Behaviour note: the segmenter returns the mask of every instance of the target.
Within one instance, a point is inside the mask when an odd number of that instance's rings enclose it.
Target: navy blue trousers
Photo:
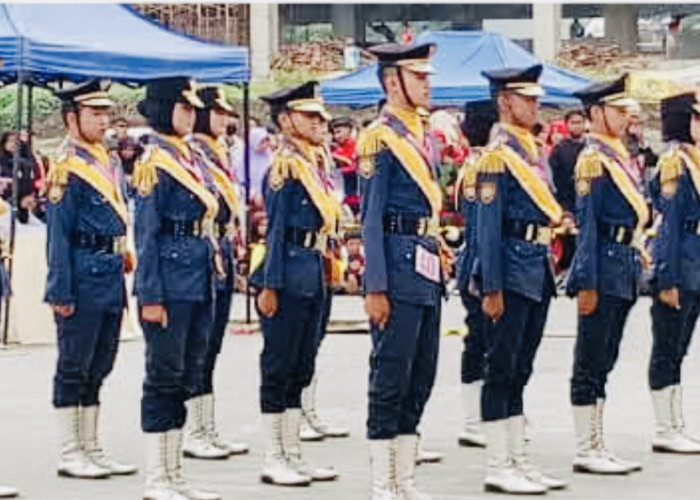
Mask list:
[[[655,297],[651,308],[652,322],[653,343],[649,369],[649,382],[651,390],[660,390],[669,386],[680,384],[682,362],[687,352],[700,311],[700,293],[685,290],[680,293],[681,310],[677,310],[665,305]]]
[[[367,426],[367,437],[372,440],[392,439],[398,435],[415,434],[426,404],[431,394],[435,378],[439,347],[440,305],[424,306],[391,300],[391,311],[389,320],[383,331],[372,325],[371,334],[373,345],[370,361],[369,396],[369,406]]]
[[[485,350],[484,383],[482,393],[482,420],[487,421],[501,420],[523,414],[523,394],[533,370],[534,359],[542,339],[551,297],[547,294],[540,303],[512,291],[504,290],[505,312],[498,322],[484,320],[484,338]]]
[[[467,312],[465,322],[468,328],[468,333],[464,338],[464,346],[461,361],[461,382],[464,384],[472,383],[483,379],[484,361],[485,350],[484,341],[484,315],[481,308],[481,302],[479,298],[472,295],[466,290],[462,290],[460,293],[463,304]]]
[[[146,343],[146,370],[141,407],[141,423],[144,432],[160,433],[183,427],[187,417],[185,402],[195,394],[201,394],[204,386],[206,357],[209,338],[213,320],[213,301],[195,302],[172,301],[165,304],[168,315],[168,325],[164,329],[160,324],[141,321]]]
[[[213,322],[211,332],[208,342],[205,364],[205,369],[203,385],[200,394],[192,394],[196,396],[213,393],[213,377],[217,359],[221,351],[224,337],[229,320],[234,291],[232,286],[218,287],[215,294]]]
[[[91,406],[99,404],[99,393],[104,380],[112,370],[118,349],[123,311],[77,308],[75,313],[67,319],[55,314],[58,337],[58,358],[53,387],[53,403],[56,408],[76,406]]]
[[[605,399],[606,393],[605,388],[608,376],[614,367],[617,360],[624,329],[629,312],[635,301],[620,298],[604,294],[599,294],[597,307],[593,314],[586,316],[579,315],[578,322],[578,332],[575,347],[573,373],[571,381],[571,403],[576,406],[586,406],[595,404],[598,399]]]
[[[282,291],[278,291],[278,310],[272,318],[262,317],[262,323],[264,346],[260,359],[261,379],[260,396],[261,412],[266,413],[281,413],[288,409],[301,408],[301,394],[303,389],[309,385],[314,375],[316,355],[318,351],[319,337],[325,295],[314,297],[302,297]]]
[[[333,298],[333,287],[326,287],[326,290],[323,303],[322,314],[319,332],[319,341],[318,339],[319,346],[325,337],[327,333],[331,313]]]

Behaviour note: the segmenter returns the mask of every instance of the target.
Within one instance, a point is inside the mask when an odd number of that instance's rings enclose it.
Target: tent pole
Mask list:
[[[246,247],[246,255],[248,255],[248,273],[250,278],[250,249],[252,228],[251,211],[250,186],[250,129],[250,113],[249,90],[249,82],[243,83],[243,114],[244,154],[245,199],[246,201],[245,205],[246,229],[245,233]],[[251,288],[249,278],[246,282],[246,323],[251,324]]]
[[[13,189],[11,206],[10,236],[8,262],[8,270],[9,283],[12,283],[15,241],[16,227],[16,217],[18,198],[18,166],[20,159],[20,148],[18,143],[14,153],[13,164]],[[17,87],[17,105],[15,131],[18,135],[22,128],[22,122],[24,111],[24,75],[22,71],[18,72]],[[6,346],[8,342],[9,332],[10,306],[11,297],[9,293],[5,300],[5,312],[2,339],[2,345]]]

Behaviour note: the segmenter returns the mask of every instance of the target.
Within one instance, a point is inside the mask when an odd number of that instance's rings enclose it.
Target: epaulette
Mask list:
[[[50,161],[49,167],[46,180],[48,188],[48,198],[51,203],[56,203],[60,202],[62,198],[68,183],[69,171],[68,164],[70,157],[64,154],[62,154],[55,160]]]
[[[277,191],[283,187],[285,182],[293,176],[295,159],[292,151],[283,146],[275,153],[270,170],[268,180],[268,184],[273,191]]]
[[[500,143],[496,143],[485,148],[483,154],[477,161],[476,169],[479,174],[501,174],[505,172],[507,168],[507,163],[500,149]]]
[[[684,167],[679,148],[677,147],[673,147],[661,155],[658,162],[658,168],[660,180],[662,186],[669,181],[675,181],[682,175]]]
[[[157,153],[158,146],[154,145],[148,145],[139,159],[135,164],[132,179],[132,184],[141,196],[147,196],[152,193],[158,181],[158,176],[156,164],[153,160]]]
[[[366,178],[372,177],[376,171],[375,156],[383,150],[385,146],[382,136],[381,120],[376,120],[360,133],[357,141],[356,148],[359,161],[358,169],[361,175]]]
[[[603,160],[600,151],[596,148],[588,147],[583,149],[578,158],[575,169],[575,178],[578,180],[588,180],[600,177],[603,175]]]

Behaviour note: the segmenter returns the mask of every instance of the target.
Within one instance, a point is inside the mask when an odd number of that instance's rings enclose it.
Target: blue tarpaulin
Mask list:
[[[480,31],[459,32],[426,32],[417,37],[416,44],[435,43],[437,48],[432,61],[437,73],[431,77],[431,98],[433,106],[462,106],[465,102],[490,99],[488,82],[480,73],[485,70],[509,67],[527,67],[539,62],[537,58],[503,35]],[[375,105],[384,95],[378,80],[376,65],[370,65],[351,74],[321,82],[321,94],[328,104],[358,107]],[[546,64],[540,81],[548,94],[540,100],[544,104],[562,106],[579,104],[578,100],[572,97],[572,93],[590,83],[586,78],[558,67]]]
[[[207,82],[241,82],[249,80],[249,57],[247,48],[208,42],[170,31],[138,13],[132,7],[115,4],[46,4],[18,3],[14,4],[0,4],[0,78],[6,81],[15,81],[20,70],[36,83],[62,79],[79,81],[92,77],[110,78],[116,81],[137,83],[159,77],[184,76]]]

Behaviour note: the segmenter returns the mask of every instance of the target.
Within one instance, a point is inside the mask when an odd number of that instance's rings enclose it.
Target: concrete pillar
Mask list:
[[[268,78],[270,73],[270,62],[272,54],[277,50],[279,42],[279,11],[278,4],[251,3],[250,8],[250,37],[251,67],[253,80],[263,80]]]
[[[532,24],[533,30],[533,51],[536,57],[546,62],[552,62],[556,57],[560,42],[561,4],[555,3],[536,3],[532,4],[533,12]]]
[[[636,51],[638,39],[638,28],[637,24],[638,8],[636,4],[604,4],[605,31],[605,38],[617,41],[623,51]]]

